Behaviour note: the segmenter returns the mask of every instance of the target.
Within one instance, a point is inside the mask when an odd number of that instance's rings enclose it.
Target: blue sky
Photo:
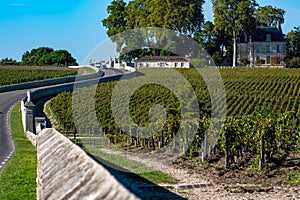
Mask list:
[[[6,57],[13,58],[19,61],[23,53],[27,50],[43,46],[51,47],[55,49],[66,49],[81,63],[91,50],[100,43],[107,39],[106,31],[102,25],[101,20],[107,16],[106,11],[107,6],[110,4],[111,0],[21,0],[0,0],[0,59]],[[285,16],[286,21],[283,25],[283,31],[287,32],[296,26],[300,26],[300,0],[256,0],[261,5],[270,5],[285,9],[287,12]],[[205,0],[207,1],[204,7],[205,16],[207,20],[213,20],[212,10],[210,0]]]

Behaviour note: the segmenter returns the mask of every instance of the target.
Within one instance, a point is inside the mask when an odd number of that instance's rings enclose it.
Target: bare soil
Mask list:
[[[272,199],[300,199],[300,186],[288,186],[288,173],[292,171],[296,171],[300,172],[300,155],[297,151],[289,154],[283,154],[282,159],[280,160],[271,161],[266,164],[266,169],[262,172],[258,171],[255,165],[255,157],[248,155],[248,158],[243,159],[247,161],[239,161],[229,169],[224,169],[224,157],[211,157],[205,162],[201,164],[200,158],[181,158],[170,164],[159,162],[144,154],[134,154],[127,152],[121,152],[109,149],[103,149],[106,153],[122,155],[129,159],[141,162],[154,169],[159,170],[171,175],[180,181],[178,185],[161,185],[173,192],[187,199]]]

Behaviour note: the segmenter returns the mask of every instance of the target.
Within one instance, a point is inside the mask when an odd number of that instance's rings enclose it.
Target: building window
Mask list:
[[[277,45],[277,53],[280,53],[280,45]]]
[[[160,67],[164,67],[165,65],[164,61],[163,63],[162,61],[160,64]]]
[[[184,68],[184,63],[181,63],[181,68]]]
[[[269,34],[266,35],[266,40],[267,42],[271,42],[271,35]]]
[[[271,46],[269,45],[267,45],[266,48],[267,53],[270,53],[271,51]]]
[[[175,66],[176,69],[178,67],[178,63],[176,61]]]
[[[266,64],[270,64],[270,59],[271,61],[270,57],[271,56],[267,56]]]
[[[256,45],[256,52],[259,53],[261,52],[261,49],[260,45]]]

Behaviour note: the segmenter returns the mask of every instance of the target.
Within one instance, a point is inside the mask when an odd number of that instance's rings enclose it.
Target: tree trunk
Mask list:
[[[233,49],[233,67],[236,67],[237,61],[237,47],[236,38],[236,34],[234,30],[233,33],[233,42],[234,42],[233,46],[234,44]]]

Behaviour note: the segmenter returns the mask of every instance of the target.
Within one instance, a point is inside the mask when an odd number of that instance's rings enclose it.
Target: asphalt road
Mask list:
[[[4,93],[0,93],[0,172],[10,159],[14,151],[14,147],[13,142],[10,136],[8,121],[9,113],[10,108],[16,103],[20,101],[25,97],[27,92],[30,89],[25,89],[27,90],[22,90]],[[125,73],[121,71],[116,69],[105,69],[107,70],[103,70],[105,74],[104,77],[111,76],[119,75]]]
[[[17,91],[5,93],[0,93],[0,171],[2,170],[4,166],[9,160],[12,155],[14,150],[14,146],[11,138],[10,135],[8,127],[8,119],[9,115],[8,114],[9,110],[12,106],[23,98],[26,94],[27,90],[20,90],[22,91]]]

